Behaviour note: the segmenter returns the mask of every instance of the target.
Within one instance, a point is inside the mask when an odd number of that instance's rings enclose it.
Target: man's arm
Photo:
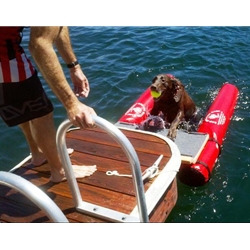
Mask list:
[[[69,64],[76,61],[77,59],[73,51],[70,38],[69,33],[68,27],[67,27],[63,26],[65,27],[60,27],[58,34],[55,39],[54,42],[59,52],[63,59],[66,64]]]
[[[30,52],[40,71],[44,78],[51,88],[52,90],[63,104],[68,112],[68,116],[70,120],[74,125],[82,127],[92,127],[94,123],[92,118],[89,114],[95,114],[95,111],[91,108],[83,104],[79,101],[70,87],[67,81],[53,46],[63,28],[59,27],[31,27],[30,36],[29,48]],[[74,60],[73,56],[70,60]],[[64,49],[68,49],[65,46]]]
[[[77,61],[77,57],[76,57],[72,48],[69,32],[68,27],[61,27],[60,30],[59,34],[55,40],[55,44],[58,51],[61,56],[66,64],[71,64],[76,62]],[[71,79],[74,85],[74,93],[78,96],[87,97],[89,93],[90,89],[89,84],[87,77],[83,73],[79,64],[78,64],[69,69]]]

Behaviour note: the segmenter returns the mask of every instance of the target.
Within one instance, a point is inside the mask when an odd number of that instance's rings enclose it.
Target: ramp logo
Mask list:
[[[126,120],[132,120],[136,118],[140,118],[146,115],[146,110],[145,106],[141,103],[135,103],[125,114],[125,116],[128,116]]]
[[[224,115],[223,111],[217,110],[215,110],[211,112],[206,116],[205,121],[209,123],[212,123],[218,125],[222,125],[224,124],[226,120],[226,116]]]

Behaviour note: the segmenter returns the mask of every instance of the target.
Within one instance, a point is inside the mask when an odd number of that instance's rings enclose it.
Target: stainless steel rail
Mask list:
[[[25,196],[35,204],[43,211],[45,212],[49,219],[55,222],[68,222],[67,218],[65,216],[55,203],[41,190],[33,184],[25,179],[15,174],[8,172],[0,171],[0,184],[3,185],[10,187],[21,193]]]
[[[134,218],[129,215],[125,214],[109,209],[85,202],[82,199],[79,189],[72,167],[70,159],[68,155],[65,140],[66,132],[72,125],[69,120],[64,121],[59,127],[57,131],[57,146],[63,165],[65,172],[73,198],[75,204],[77,209],[82,212],[93,215],[113,221],[121,222],[134,221],[147,222],[149,221],[143,183],[139,160],[137,155],[132,145],[125,135],[115,126],[109,122],[102,118],[98,116],[93,116],[96,125],[105,131],[120,145],[128,159],[130,163],[133,181],[136,197],[138,210],[139,214],[139,218]]]

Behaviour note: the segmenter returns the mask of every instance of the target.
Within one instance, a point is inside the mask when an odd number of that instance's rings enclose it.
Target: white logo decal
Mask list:
[[[215,110],[211,112],[206,116],[205,121],[211,123],[219,125],[223,125],[225,123],[226,119],[226,118],[223,112],[219,110]]]
[[[135,103],[125,114],[125,116],[129,116],[132,117],[131,118],[126,118],[128,119],[126,120],[132,120],[130,119],[133,118],[139,117],[143,117],[141,116],[145,115],[146,111],[146,109],[144,105],[145,104],[139,103]]]

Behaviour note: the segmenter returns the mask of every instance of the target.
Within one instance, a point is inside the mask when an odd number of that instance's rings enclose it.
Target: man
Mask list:
[[[59,182],[65,179],[65,175],[56,147],[56,133],[53,120],[53,107],[50,101],[46,95],[37,76],[36,71],[29,60],[26,56],[21,45],[21,36],[23,28],[19,27],[0,27],[0,114],[4,121],[10,126],[19,125],[24,133],[30,148],[32,156],[32,164],[39,165],[46,159],[51,169],[51,182]],[[77,61],[71,46],[69,34],[67,27],[30,27],[30,33],[29,50],[42,75],[52,90],[63,104],[67,111],[68,117],[73,124],[82,128],[93,127],[94,123],[91,116],[96,114],[92,108],[85,105],[78,100],[77,96],[87,97],[89,93],[89,84]],[[70,70],[70,75],[74,86],[75,94],[71,89],[67,81],[54,49],[55,46]],[[79,166],[73,165],[75,176],[80,178],[92,174],[96,170],[96,166]]]

